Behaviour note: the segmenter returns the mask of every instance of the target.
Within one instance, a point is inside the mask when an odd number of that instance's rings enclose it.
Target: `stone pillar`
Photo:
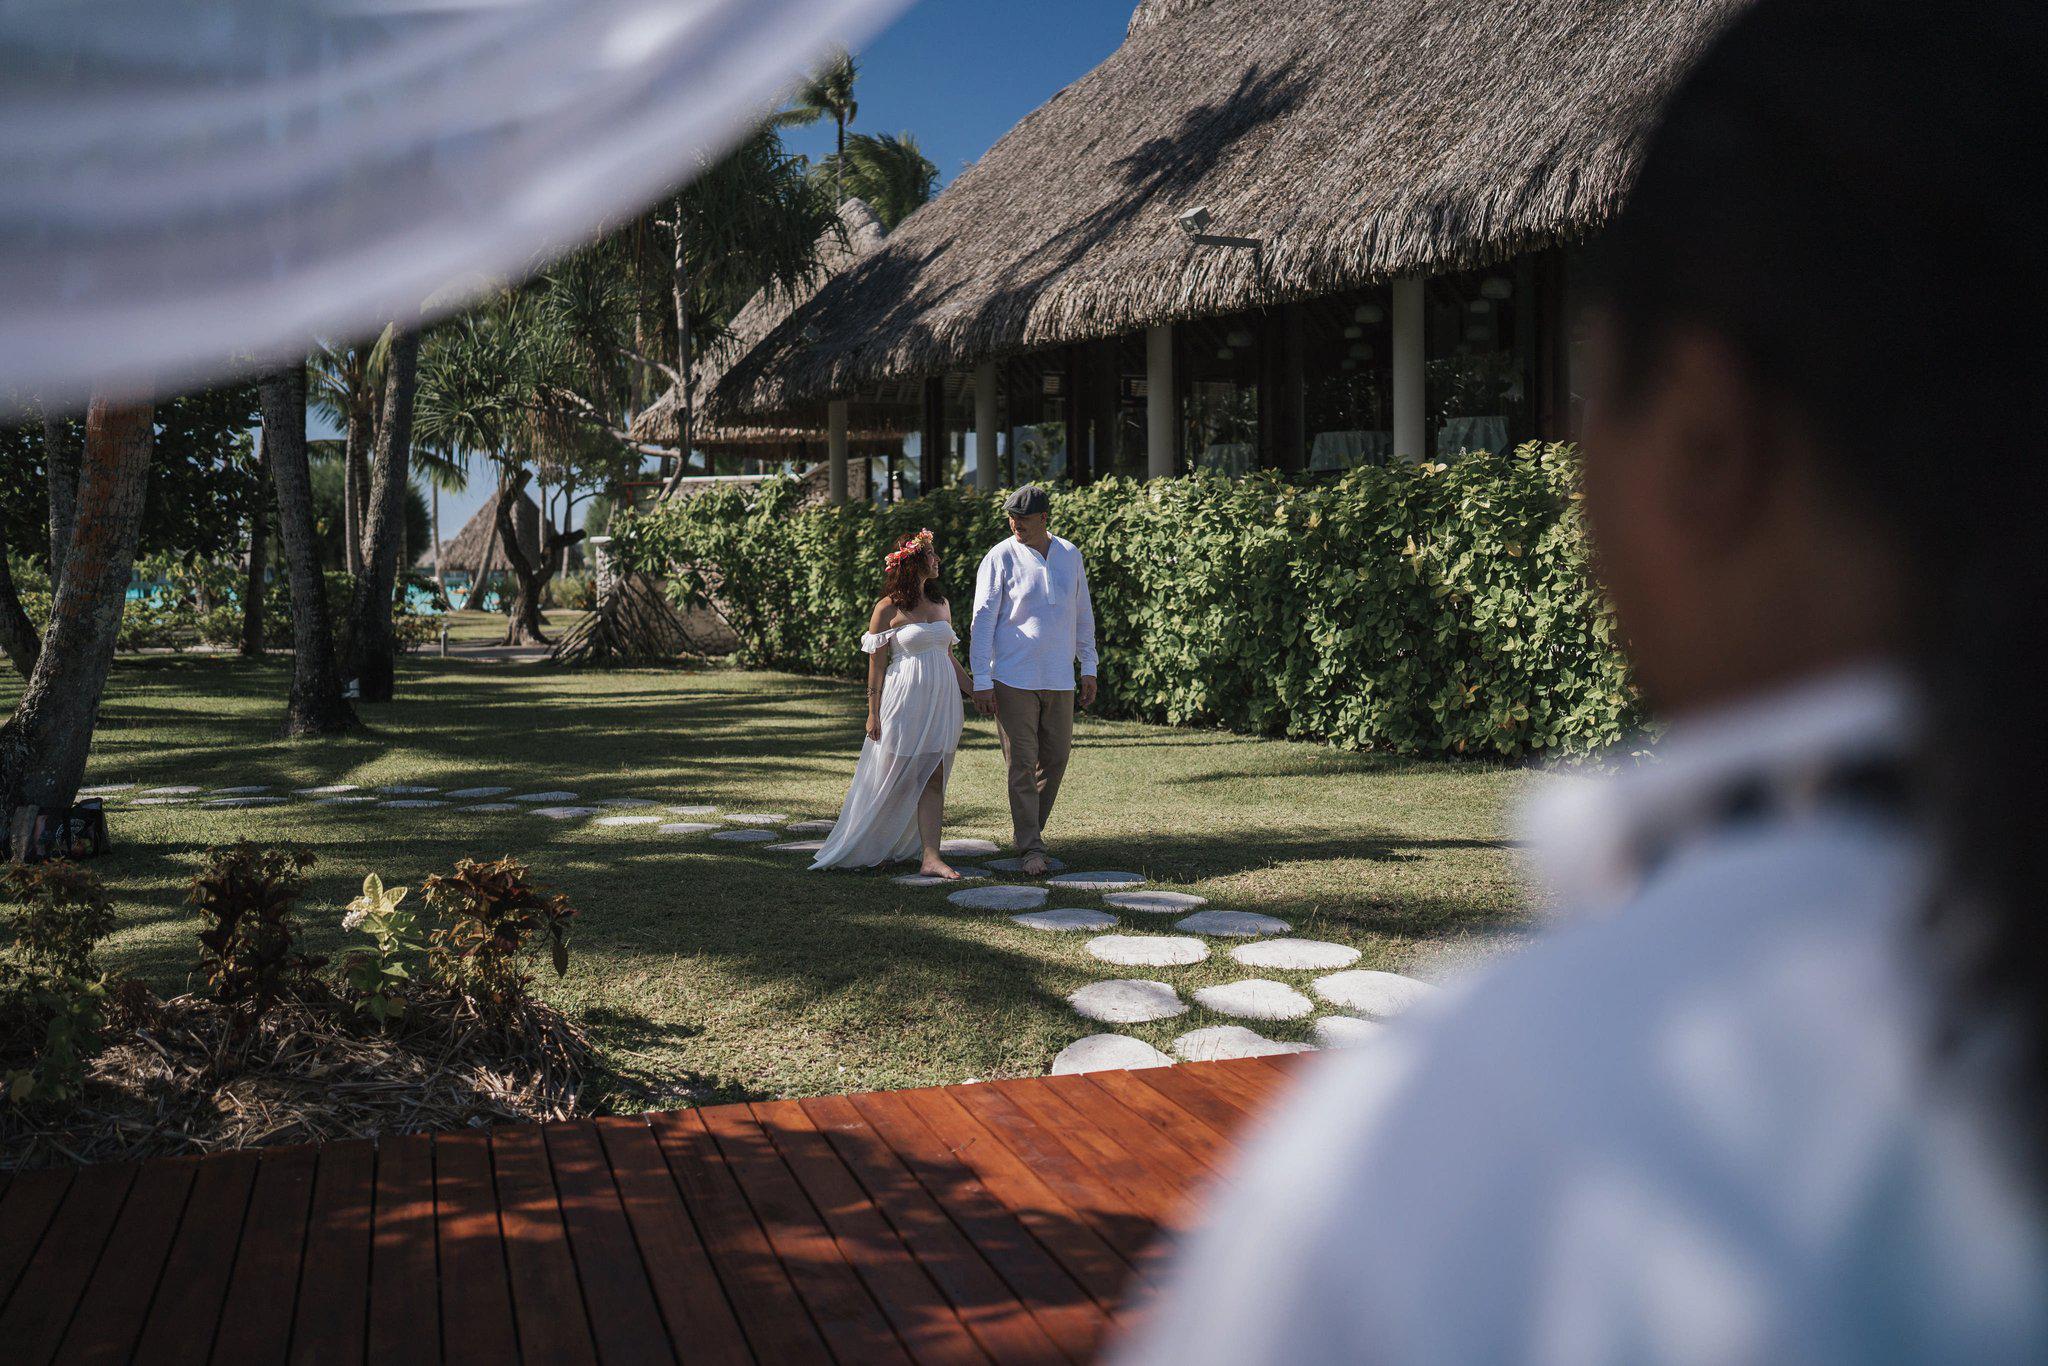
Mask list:
[[[846,400],[830,400],[828,407],[828,486],[830,503],[844,504],[848,498],[848,406]]]
[[[1426,453],[1425,330],[1425,305],[1424,282],[1419,276],[1392,281],[1392,373],[1393,445],[1395,458],[1412,462],[1422,460]]]
[[[1174,370],[1173,332],[1171,325],[1156,325],[1147,330],[1147,478],[1171,477],[1175,474],[1176,436],[1178,418]]]
[[[984,363],[976,367],[974,374],[974,400],[976,455],[976,487],[983,492],[995,492],[1002,484],[1002,474],[998,461],[997,410],[998,398],[996,366],[992,363]]]

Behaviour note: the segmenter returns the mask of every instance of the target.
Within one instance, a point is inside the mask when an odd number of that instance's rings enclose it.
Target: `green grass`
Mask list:
[[[1311,973],[1254,973],[1233,963],[1220,939],[1209,962],[1189,968],[1115,969],[1085,954],[1086,934],[1047,934],[949,907],[941,891],[896,887],[882,875],[810,874],[798,854],[530,816],[321,806],[298,800],[280,808],[112,807],[115,852],[97,864],[121,909],[106,961],[167,991],[184,987],[194,929],[182,893],[206,846],[238,838],[300,842],[319,856],[305,913],[315,951],[341,949],[340,911],[367,871],[408,886],[464,855],[517,854],[582,909],[569,976],[543,979],[544,994],[581,1018],[641,1092],[619,1103],[806,1094],[1042,1073],[1060,1048],[1092,1030],[1062,999],[1084,983],[1116,976],[1154,976],[1183,990],[1252,975],[1278,976],[1305,990]],[[401,665],[400,702],[364,709],[370,732],[338,741],[280,742],[273,734],[288,680],[286,662],[163,656],[117,663],[88,772],[87,783],[505,785],[824,817],[835,815],[859,744],[862,697],[856,684],[769,674],[643,670],[591,675],[416,657]],[[1364,967],[1406,970],[1439,951],[1511,944],[1526,920],[1503,811],[1531,774],[1477,763],[1421,763],[1233,735],[1083,719],[1050,840],[1073,868],[1137,868],[1159,887],[1200,892],[1216,908],[1264,911],[1291,920],[1296,934],[1358,945]],[[1007,840],[1000,756],[990,724],[971,717],[950,796],[948,833]],[[1187,1029],[1228,1021],[1196,1008],[1178,1019],[1128,1030],[1160,1046]],[[1123,932],[1168,932],[1174,917],[1132,914]],[[1273,1038],[1307,1038],[1304,1022],[1261,1026]],[[1092,895],[1053,896],[1050,906],[1099,904]]]

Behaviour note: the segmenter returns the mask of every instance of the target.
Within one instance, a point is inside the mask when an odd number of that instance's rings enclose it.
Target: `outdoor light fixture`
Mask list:
[[[1385,317],[1385,312],[1379,305],[1372,303],[1360,304],[1354,311],[1354,317],[1357,322],[1363,324],[1374,325],[1383,321]]]
[[[1353,323],[1342,329],[1342,335],[1347,339],[1356,339],[1363,336],[1363,328]]]
[[[1239,349],[1248,348],[1253,344],[1254,338],[1250,332],[1240,329],[1234,329],[1227,334],[1226,343],[1229,347]]]
[[[1511,298],[1513,293],[1513,282],[1506,277],[1492,276],[1485,279],[1481,284],[1480,291],[1485,298],[1495,300],[1505,300]]]
[[[1180,229],[1197,245],[1245,248],[1253,251],[1255,268],[1263,269],[1263,242],[1261,238],[1208,232],[1214,218],[1207,206],[1196,206],[1178,214],[1175,220]]]
[[[1207,230],[1212,220],[1211,212],[1204,206],[1198,206],[1187,210],[1177,216],[1176,221],[1180,228],[1191,237],[1198,237]]]
[[[1485,315],[1491,311],[1492,305],[1487,298],[1479,298],[1471,301],[1468,305],[1468,311],[1475,315]]]

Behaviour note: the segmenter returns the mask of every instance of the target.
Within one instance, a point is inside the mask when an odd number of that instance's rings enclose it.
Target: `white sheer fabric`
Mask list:
[[[958,636],[947,622],[913,624],[863,636],[863,649],[871,654],[890,650],[881,707],[881,741],[864,740],[853,781],[832,834],[816,858],[812,868],[864,868],[920,854],[915,812],[920,795],[936,769],[947,781],[964,723],[962,696],[950,655]]]
[[[372,335],[388,321],[453,307],[495,278],[515,277],[671,189],[773,105],[830,44],[860,40],[905,0],[0,0],[0,404],[74,401],[92,384],[146,383],[163,392],[216,376],[255,356],[304,351],[311,337]]]

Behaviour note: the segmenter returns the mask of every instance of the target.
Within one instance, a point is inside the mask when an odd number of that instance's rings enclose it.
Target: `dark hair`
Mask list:
[[[1965,6],[1856,0],[1761,0],[1736,16],[1670,98],[1626,206],[1596,249],[1592,296],[1614,320],[1623,399],[1675,326],[1709,329],[1736,352],[1760,392],[1798,414],[1822,440],[1835,482],[1892,530],[1917,586],[1915,662],[1930,707],[1919,779],[1940,856],[1929,946],[1953,1030],[2016,1045],[2012,1096],[2039,1161],[2048,1161],[2048,932],[2035,850],[2048,827],[2048,728],[2041,723],[2036,638],[2048,617],[2048,560],[2037,527],[2048,502],[2048,461],[2022,424],[2043,421],[2048,384],[2041,264],[2048,129],[2040,71],[2048,20],[2038,0],[1974,0]]]
[[[922,602],[942,603],[946,600],[940,588],[936,568],[936,554],[927,548],[915,553],[903,556],[885,569],[885,594],[901,611],[910,612]],[[919,573],[931,575],[920,583]]]

